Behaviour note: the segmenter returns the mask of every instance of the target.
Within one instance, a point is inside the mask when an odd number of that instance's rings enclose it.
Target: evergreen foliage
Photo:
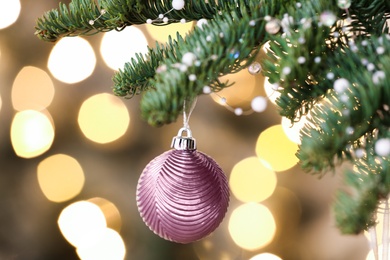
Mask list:
[[[91,0],[74,0],[67,6],[61,3],[59,8],[48,12],[36,22],[36,35],[44,41],[55,41],[64,36],[86,35],[113,30],[120,30],[127,26],[146,23],[148,19],[155,19],[160,14],[167,14],[168,22],[153,20],[153,24],[157,26],[175,22],[208,19],[208,23],[196,28],[183,39],[180,35],[170,39],[168,43],[149,50],[148,55],[138,55],[115,74],[113,91],[116,95],[130,98],[142,93],[141,108],[142,117],[152,125],[157,126],[175,121],[182,111],[184,100],[190,100],[201,94],[205,85],[216,91],[230,86],[229,82],[219,82],[221,76],[239,71],[249,66],[263,44],[270,41],[269,57],[262,62],[263,72],[278,89],[281,94],[277,101],[280,113],[294,122],[309,114],[310,119],[302,131],[302,142],[297,155],[304,169],[321,176],[343,161],[350,161],[354,167],[346,173],[346,182],[350,189],[339,193],[335,208],[337,223],[344,233],[358,233],[374,224],[373,215],[380,200],[388,198],[390,190],[390,155],[378,153],[376,146],[379,140],[390,140],[390,37],[389,33],[390,5],[389,0],[324,0],[314,1],[218,0],[199,1],[186,0],[183,10],[173,10],[171,0],[100,0],[98,6]],[[196,60],[183,69],[182,57],[188,53],[194,53]],[[274,25],[274,31],[266,28]]]

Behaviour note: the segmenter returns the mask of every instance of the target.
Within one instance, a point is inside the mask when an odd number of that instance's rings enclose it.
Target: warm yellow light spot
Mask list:
[[[275,125],[263,131],[258,138],[256,145],[256,153],[258,157],[268,163],[271,168],[276,171],[283,171],[288,169],[294,166],[298,162],[298,158],[295,155],[298,149],[298,145],[290,140],[286,135],[281,125]]]
[[[30,109],[37,110],[41,110],[49,106],[53,99],[55,90],[53,83],[49,75],[44,71],[36,67],[30,66],[26,66],[20,71],[14,81],[12,89],[12,102],[14,109],[20,111]]]
[[[282,260],[281,258],[273,254],[269,253],[263,253],[259,254],[249,259],[250,260]]]
[[[18,112],[14,117],[11,127],[11,140],[15,153],[19,156],[25,158],[30,158],[38,156],[47,151],[51,147],[54,137],[54,131],[53,126],[50,120],[47,116],[40,112],[32,110],[24,110],[26,111]]]
[[[19,0],[0,0],[0,6],[1,4],[0,13],[0,29],[3,29],[11,25],[16,22],[20,14],[21,6],[21,4]]]
[[[275,173],[271,170],[265,167],[257,157],[251,157],[243,160],[236,164],[233,168],[231,173],[229,182],[232,193],[236,196],[236,198],[244,202],[259,202],[264,200],[270,196],[274,191],[277,183],[277,179]]]
[[[229,84],[236,83],[232,86],[224,89],[218,92],[218,95],[211,95],[214,101],[221,105],[226,105],[220,98],[225,98],[228,105],[235,108],[238,107],[246,109],[250,108],[252,99],[257,95],[255,91],[256,86],[256,78],[252,75],[245,69],[244,69],[236,73],[227,75],[219,78],[219,80],[223,83],[229,82]]]
[[[228,228],[233,241],[239,246],[248,250],[255,250],[263,247],[269,244],[272,240],[276,231],[276,226],[274,218],[268,208],[263,205],[255,203],[247,203],[236,208],[233,212],[229,220]]]
[[[84,135],[91,140],[98,143],[108,143],[116,140],[122,136],[128,129],[130,118],[128,111],[122,100],[115,96],[106,93],[102,93],[91,97],[83,103],[79,111],[78,120],[79,125]]]
[[[288,138],[292,141],[297,144],[299,144],[301,143],[300,136],[300,131],[304,126],[306,122],[306,116],[302,116],[300,120],[301,121],[295,122],[292,124],[290,119],[286,118],[287,117],[282,117],[282,119],[281,123],[283,127],[283,129]]]
[[[131,26],[119,32],[113,30],[109,32],[105,33],[102,39],[100,48],[100,52],[106,64],[112,69],[117,70],[123,67],[126,62],[130,62],[132,58],[135,58],[136,53],[146,54],[148,51],[147,47],[148,43],[142,31],[134,26]]]
[[[77,248],[77,253],[81,260],[123,260],[126,254],[126,250],[124,242],[121,236],[114,230],[107,228],[100,238],[92,245],[86,246],[81,246]]]
[[[270,101],[274,104],[276,104],[276,102],[277,98],[281,95],[279,91],[278,90],[279,87],[278,84],[271,84],[268,77],[265,77],[264,82],[264,89],[266,94]]]
[[[85,39],[78,37],[65,37],[58,41],[51,51],[48,61],[48,67],[53,76],[57,79],[65,83],[69,83],[70,84],[79,82],[89,77],[94,70],[96,63],[96,57],[91,45]]]
[[[44,159],[38,166],[37,171],[38,181],[41,189],[44,194],[50,201],[57,202],[63,202],[71,199],[80,193],[83,187],[85,179],[82,167],[80,165],[76,159],[64,154],[57,154]]]
[[[105,217],[103,213],[99,207],[93,203],[85,201],[80,201],[72,204],[63,209],[59,216],[58,223],[59,228],[66,240],[71,244],[76,247],[86,246],[90,246],[96,243],[98,239],[102,237],[107,228],[106,223]]]
[[[193,23],[191,22],[181,24],[183,23],[174,23],[164,26],[157,26],[149,24],[145,24],[147,30],[153,38],[157,41],[161,43],[165,43],[168,41],[168,37],[170,36],[174,39],[178,38],[176,36],[178,32],[183,38],[184,38],[187,33],[191,31],[193,27]]]
[[[97,197],[95,198],[89,199],[88,201],[93,203],[97,205],[102,211],[106,219],[107,224],[107,228],[108,227],[119,232],[121,230],[122,222],[120,213],[117,207],[111,202],[103,198]]]

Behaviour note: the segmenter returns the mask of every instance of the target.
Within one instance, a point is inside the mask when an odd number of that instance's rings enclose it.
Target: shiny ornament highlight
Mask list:
[[[222,221],[226,213],[229,202],[229,191],[227,179],[222,170],[212,158],[197,150],[195,141],[190,134],[186,137],[178,136],[173,139],[172,149],[153,159],[144,169],[138,182],[137,191],[137,205],[141,216],[148,227],[156,234],[164,239],[179,243],[188,243],[202,239],[214,231]],[[184,129],[188,134],[190,129]]]

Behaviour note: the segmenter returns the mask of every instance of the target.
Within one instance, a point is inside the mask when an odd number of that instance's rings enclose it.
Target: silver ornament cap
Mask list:
[[[171,148],[178,150],[196,150],[196,141],[192,136],[191,130],[189,128],[183,127],[178,131],[178,135],[172,138]],[[188,135],[184,136],[184,134],[185,133]]]

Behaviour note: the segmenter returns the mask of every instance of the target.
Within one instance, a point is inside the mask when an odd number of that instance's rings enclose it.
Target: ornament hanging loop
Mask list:
[[[183,127],[178,131],[178,135],[172,139],[171,148],[173,148],[177,150],[196,150],[196,141],[192,136],[191,130],[189,128]],[[182,134],[186,133],[186,135],[185,136]]]
[[[196,142],[194,138],[192,137],[192,133],[189,126],[189,119],[194,109],[196,104],[197,98],[192,99],[194,100],[185,100],[183,106],[183,126],[178,132],[178,136],[174,137],[171,144],[171,148],[173,148],[177,150],[196,150]]]
[[[192,113],[196,105],[197,101],[197,97],[196,97],[192,99],[186,99],[184,100],[183,109],[183,127],[189,129],[189,120]]]

